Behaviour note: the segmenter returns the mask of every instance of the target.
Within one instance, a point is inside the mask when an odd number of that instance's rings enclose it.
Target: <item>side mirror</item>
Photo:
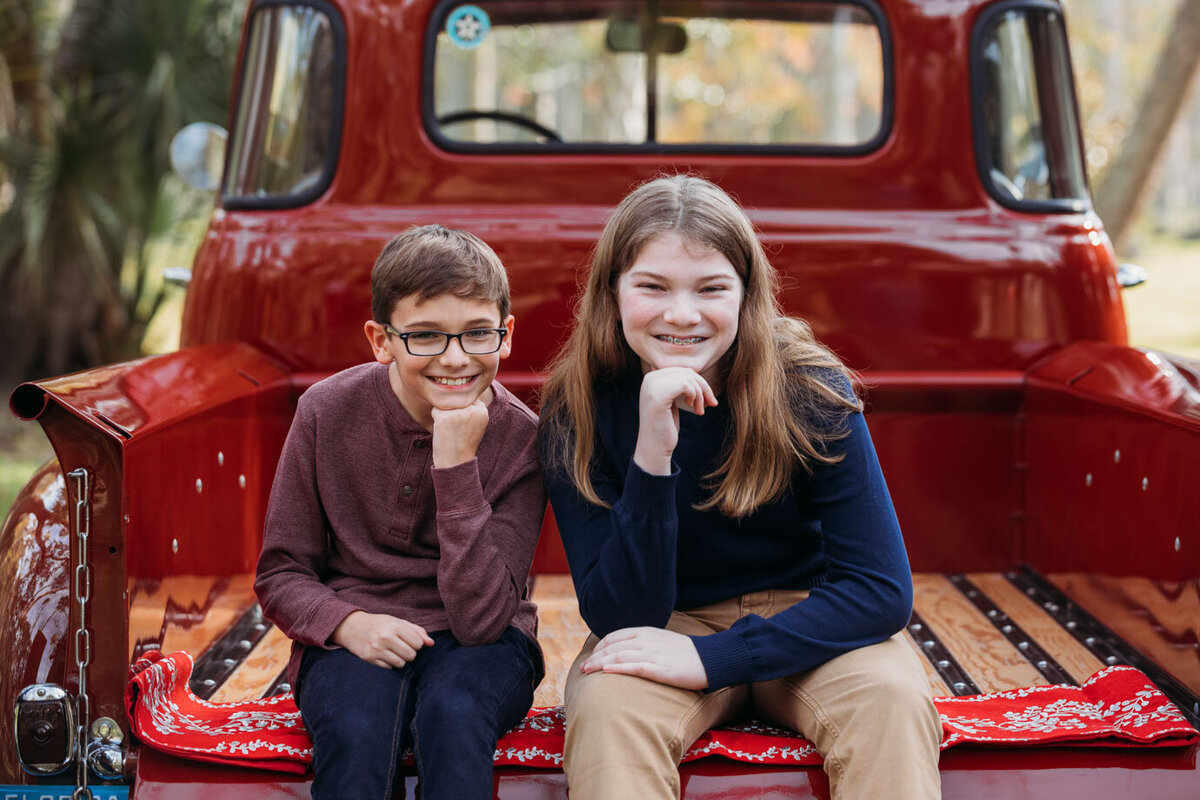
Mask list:
[[[193,122],[176,133],[169,146],[169,157],[172,168],[185,183],[201,191],[214,191],[220,186],[228,134],[222,127],[208,122]]]
[[[1118,265],[1118,273],[1117,277],[1118,285],[1122,288],[1131,288],[1140,285],[1146,281],[1148,277],[1147,271],[1143,268],[1137,265],[1131,263],[1123,262]]]

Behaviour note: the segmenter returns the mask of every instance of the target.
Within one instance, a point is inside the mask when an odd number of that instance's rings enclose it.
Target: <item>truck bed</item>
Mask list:
[[[1141,579],[1075,574],[1042,575],[1026,567],[1005,573],[914,574],[915,610],[905,635],[925,667],[934,696],[968,695],[1046,684],[1078,685],[1108,664],[1129,663],[1150,675],[1195,720],[1200,710],[1193,707],[1200,692],[1200,592],[1195,581],[1171,584]],[[132,657],[148,649],[187,650],[197,659],[191,687],[198,696],[220,702],[260,697],[288,690],[283,673],[289,650],[288,638],[261,616],[248,576],[221,579],[189,578],[134,588],[131,613]],[[587,635],[568,575],[543,574],[532,576],[532,594],[540,613],[540,640],[547,660],[547,675],[535,696],[535,706],[560,705],[567,669]]]
[[[1195,724],[1200,718],[1200,593],[1196,581],[1169,583],[1081,574],[1042,575],[1025,567],[1002,573],[915,573],[915,610],[905,635],[923,661],[934,695],[959,695],[1054,683],[1078,684],[1109,663],[1130,663],[1146,672]],[[288,690],[283,673],[289,650],[288,639],[262,618],[248,575],[231,578],[186,578],[135,587],[131,599],[131,656],[149,649],[188,650],[197,659],[191,686],[196,695],[218,701],[249,699]],[[1196,747],[1159,749],[1066,747],[980,748],[961,745],[942,754],[943,797],[969,799],[1027,797],[1192,799],[1200,779]],[[143,749],[137,767],[137,797],[202,798],[213,785],[252,785],[257,797],[307,797],[304,778],[191,762]],[[705,759],[681,766],[685,800],[730,797],[828,798],[828,783],[820,768],[769,767]],[[534,696],[536,706],[560,705],[566,672],[586,635],[569,576],[549,573],[532,576],[532,593],[540,612],[540,638],[547,662],[547,676]],[[567,787],[563,773],[505,767],[496,769],[496,798],[564,799]],[[416,777],[409,775],[394,797],[415,797]]]

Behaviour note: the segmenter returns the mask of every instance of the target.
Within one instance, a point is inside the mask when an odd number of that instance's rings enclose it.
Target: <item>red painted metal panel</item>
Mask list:
[[[941,761],[944,800],[1012,800],[1016,798],[1054,798],[1058,800],[1146,800],[1193,800],[1200,785],[1199,748],[973,748],[962,746],[944,752]],[[279,800],[308,796],[308,781],[291,776],[191,762],[144,750],[138,763],[137,782],[131,797],[142,800]],[[682,800],[783,800],[829,800],[828,779],[819,768],[759,767],[715,758],[681,766]],[[501,768],[496,770],[495,797],[499,800],[562,800],[567,797],[565,779],[561,772]],[[407,777],[407,795],[398,787],[394,797],[414,796],[415,779]]]
[[[281,379],[285,374],[278,365],[250,346],[240,343],[223,343],[96,369],[20,386],[14,392],[10,402],[13,412],[25,419],[34,419],[53,401],[90,424],[100,423],[118,437],[125,439],[149,435],[198,409],[216,406],[252,392],[255,387]]]
[[[1022,372],[972,372],[865,373],[867,420],[899,518],[914,571],[997,571],[1007,569],[1020,560],[1021,480],[1018,421],[1024,378]]]
[[[1081,338],[1125,343],[1123,312],[1110,269],[1113,257],[1106,245],[1077,245],[1095,220],[1089,216],[1024,221],[1005,210],[951,214],[857,210],[853,214],[771,208],[755,203],[752,214],[784,279],[783,302],[788,311],[808,319],[820,337],[856,368],[876,370],[956,370],[1023,369],[1061,345]],[[413,224],[435,221],[472,230],[489,242],[509,267],[517,327],[508,372],[534,376],[542,370],[571,327],[571,308],[590,249],[612,206],[561,204],[553,206],[429,206],[398,209],[350,206],[324,207],[320,215],[309,212],[228,212],[215,222],[198,259],[184,324],[185,345],[236,339],[252,343],[298,370],[332,371],[370,359],[361,324],[369,317],[369,273],[375,257],[387,238]],[[576,179],[585,184],[593,177],[582,170]],[[220,315],[192,309],[221,308]]]
[[[1194,489],[1200,471],[1200,396],[1188,378],[1162,356],[1098,343],[1080,343],[1063,350],[1031,374],[1027,398],[1027,559],[1041,571],[1133,575],[1162,580],[1183,580],[1200,575],[1200,495]]]
[[[154,579],[181,574],[222,575],[253,572],[261,545],[261,533],[277,460],[294,413],[295,393],[288,381],[278,381],[253,392],[200,410],[151,436],[136,437],[126,444],[126,541],[129,547],[127,562],[130,580]]]
[[[590,248],[610,210],[632,185],[665,169],[694,171],[718,181],[748,208],[786,278],[784,301],[857,369],[1021,369],[1062,344],[1079,339],[1125,343],[1125,328],[1112,251],[1094,214],[1040,215],[1017,213],[994,204],[982,189],[975,168],[968,99],[967,44],[977,2],[946,5],[887,0],[881,3],[894,39],[895,119],[892,135],[877,152],[855,157],[730,155],[454,154],[435,148],[423,130],[420,111],[424,27],[432,4],[343,3],[350,52],[342,153],[336,180],[325,197],[306,208],[284,211],[217,211],[197,261],[184,321],[184,345],[236,339],[253,343],[297,369],[332,371],[369,358],[360,325],[368,315],[368,270],[384,240],[411,224],[435,221],[471,229],[493,245],[510,268],[519,333],[509,370],[535,379],[570,326],[569,305]]]
[[[81,468],[89,472],[91,529],[88,550],[91,578],[89,613],[91,662],[88,673],[91,714],[124,720],[123,693],[129,666],[127,589],[133,581],[175,572],[227,574],[249,570],[258,556],[258,536],[278,452],[291,417],[294,396],[285,374],[272,362],[244,344],[221,344],[104,368],[18,387],[10,401],[17,415],[40,421],[66,474]],[[205,470],[203,453],[226,445],[230,445],[224,483],[210,478],[208,504],[199,503],[195,473]],[[78,677],[71,655],[59,678],[69,691],[77,691]],[[79,626],[77,605],[69,604],[68,631]],[[78,538],[68,534],[70,564],[77,558]],[[66,489],[70,507],[78,500],[74,483],[68,479]],[[244,487],[235,479],[236,469],[247,478]]]

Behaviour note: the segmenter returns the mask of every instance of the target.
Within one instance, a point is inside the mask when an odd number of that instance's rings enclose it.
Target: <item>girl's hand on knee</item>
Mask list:
[[[672,454],[678,442],[680,409],[702,416],[705,408],[718,405],[716,396],[708,382],[696,371],[687,367],[668,367],[648,372],[643,379],[640,392],[639,411],[639,430],[634,459],[638,466],[650,474],[670,475]]]
[[[339,624],[330,638],[332,642],[346,649],[364,661],[384,668],[400,668],[415,658],[418,650],[425,646],[435,644],[424,628],[408,621],[385,614],[372,614],[359,610],[351,613]]]
[[[600,671],[638,676],[664,684],[692,690],[701,690],[708,686],[706,672],[693,643],[689,637],[659,628],[637,627],[615,631],[602,639],[581,666],[581,671],[587,673]]]

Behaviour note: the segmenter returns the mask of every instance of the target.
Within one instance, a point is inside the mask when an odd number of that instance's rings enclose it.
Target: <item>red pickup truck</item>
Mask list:
[[[917,593],[911,643],[923,654],[935,695],[964,695],[1041,684],[1078,684],[1108,664],[1130,664],[1144,671],[1194,725],[1200,716],[1200,362],[1128,347],[1121,292],[1128,281],[1090,204],[1062,7],[1056,0],[479,0],[251,0],[245,27],[218,203],[190,277],[179,352],[19,386],[9,400],[14,414],[41,423],[58,457],[35,474],[5,521],[0,542],[0,696],[16,713],[0,730],[2,797],[55,797],[89,784],[96,797],[263,798],[308,796],[303,778],[182,760],[133,741],[121,698],[133,659],[152,648],[194,654],[193,692],[214,702],[280,693],[288,643],[260,614],[250,588],[273,471],[299,395],[316,380],[369,358],[360,329],[369,312],[369,269],[383,242],[409,225],[434,221],[471,230],[493,245],[510,270],[519,337],[500,379],[534,406],[544,367],[564,337],[581,275],[605,217],[632,185],[661,172],[690,171],[715,181],[746,206],[784,280],[784,304],[866,378],[869,423],[907,540]],[[1167,748],[951,748],[941,759],[945,798],[1194,798],[1200,795],[1199,747]],[[547,519],[532,578],[550,670],[537,704],[560,703],[563,672],[583,637],[553,520]],[[709,759],[683,765],[685,798],[828,797],[820,769],[764,767]],[[565,797],[561,772],[498,768],[497,798]]]

